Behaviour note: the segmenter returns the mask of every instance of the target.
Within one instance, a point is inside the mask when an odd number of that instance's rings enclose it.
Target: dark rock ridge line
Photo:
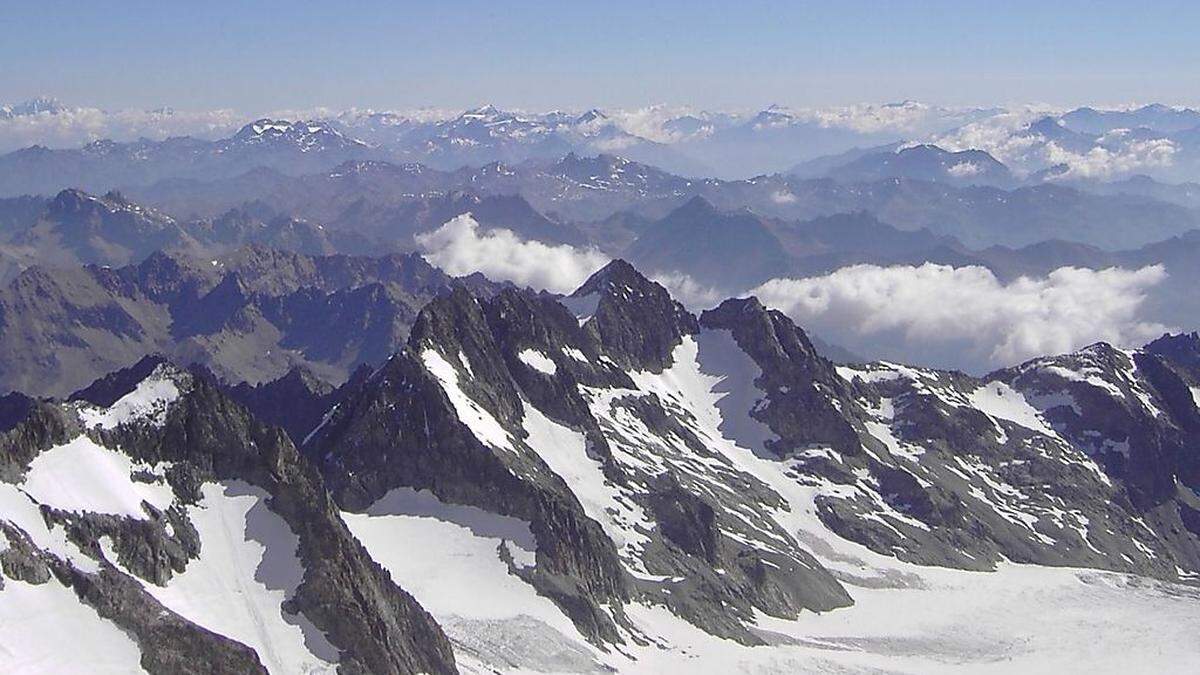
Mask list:
[[[18,425],[0,436],[5,482],[17,482],[38,454],[83,432],[104,447],[117,449],[137,464],[168,467],[161,476],[148,469],[130,476],[132,480],[165,484],[175,496],[171,508],[162,512],[143,501],[149,520],[87,512],[68,512],[41,505],[41,513],[47,524],[65,526],[68,538],[86,556],[96,559],[96,571],[36,548],[10,524],[5,526],[6,539],[29,544],[17,547],[22,559],[5,556],[5,575],[50,583],[43,566],[101,615],[131,633],[142,651],[142,666],[153,672],[265,672],[252,649],[189,622],[153,599],[132,574],[148,583],[165,584],[203,552],[204,543],[191,523],[185,507],[199,502],[202,483],[239,481],[266,492],[265,504],[298,538],[297,558],[304,574],[282,610],[309,621],[335,649],[333,657],[342,672],[415,673],[456,673],[451,646],[440,628],[410,595],[398,588],[347,529],[317,470],[302,456],[280,428],[263,425],[224,393],[221,385],[202,366],[184,372],[159,359],[147,358],[128,370],[111,375],[73,396],[71,403],[38,403]],[[104,408],[155,379],[171,381],[180,393],[156,419],[136,413],[113,426],[81,426],[76,410],[92,405]],[[110,540],[115,560],[101,549],[104,538]]]
[[[161,353],[182,364],[202,363],[227,381],[256,383],[276,379],[295,367],[306,367],[325,380],[340,384],[360,364],[379,365],[404,344],[408,330],[423,305],[452,286],[453,280],[414,254],[371,258],[335,255],[318,257],[250,247],[214,264],[175,254],[155,253],[139,264],[113,269],[102,267],[51,269],[36,267],[25,270],[0,292],[0,390],[15,390],[37,396],[67,394],[110,371],[123,367],[148,354]],[[492,285],[484,279],[467,280],[481,292]]]

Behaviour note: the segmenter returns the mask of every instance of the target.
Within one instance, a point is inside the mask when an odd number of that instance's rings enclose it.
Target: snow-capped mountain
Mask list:
[[[983,379],[890,363],[836,365],[817,355],[804,330],[752,298],[726,301],[696,317],[626,263],[616,260],[564,299],[510,288],[477,294],[459,286],[424,307],[402,350],[335,391],[297,375],[275,387],[230,391],[201,368],[185,372],[153,358],[99,381],[62,403],[9,397],[0,406],[2,616],[27,616],[0,637],[15,663],[91,669],[427,672],[662,672],[686,668],[831,672],[884,667],[920,671],[1005,665],[1025,670],[1055,669],[1068,652],[1075,667],[1169,667],[1187,653],[1200,573],[1198,360],[1195,335],[1167,338],[1135,352],[1097,345],[1074,354],[1038,359]],[[83,636],[66,654],[42,636],[39,618],[52,612]],[[259,421],[288,409],[288,433]]]
[[[693,173],[704,170],[698,164],[664,145],[630,133],[602,111],[595,109],[576,115],[559,111],[535,114],[516,113],[487,105],[463,113],[452,119],[406,129],[391,142],[383,143],[404,157],[443,169],[455,169],[465,166],[479,166],[497,161],[514,164],[530,160],[555,160],[569,153],[588,155],[614,153],[678,172]]]
[[[241,147],[256,146],[263,146],[271,148],[294,147],[301,152],[326,152],[368,148],[367,144],[360,140],[347,137],[328,123],[317,121],[300,121],[292,122],[264,118],[245,125],[238,133],[220,145],[218,152],[230,152]]]
[[[893,178],[902,178],[958,185],[986,185],[998,187],[1011,187],[1017,183],[1008,168],[984,151],[972,150],[950,152],[933,145],[921,144],[868,154],[827,170],[824,175],[847,183],[866,183]]]
[[[387,155],[359,140],[347,136],[328,123],[319,121],[288,122],[262,119],[245,125],[231,137],[213,141],[187,137],[174,137],[159,141],[144,138],[129,142],[98,140],[77,149],[52,149],[36,146],[0,156],[0,194],[53,194],[61,189],[74,188],[103,192],[125,186],[145,185],[166,178],[173,180],[207,180],[236,177],[253,169],[268,168],[295,176],[323,170],[349,160],[383,157]]]
[[[1155,103],[1129,110],[1099,110],[1089,107],[1077,108],[1062,115],[1060,119],[1066,127],[1085,133],[1096,134],[1104,134],[1117,129],[1134,129],[1143,128],[1166,133],[1179,132],[1200,127],[1200,112],[1190,108],[1178,108]]]
[[[597,109],[539,112],[505,110],[490,104],[460,112],[432,109],[405,111],[310,111],[285,123],[273,118],[258,119],[247,128],[232,111],[182,112],[166,109],[147,111],[105,111],[67,106],[49,98],[0,107],[0,148],[22,149],[40,145],[63,151],[86,142],[106,141],[105,145],[136,145],[133,154],[153,154],[152,145],[180,136],[231,141],[229,135],[254,137],[253,124],[278,136],[286,126],[302,147],[341,146],[340,132],[352,146],[359,140],[374,150],[370,158],[423,163],[446,171],[498,161],[514,165],[528,160],[551,161],[572,152],[582,155],[615,154],[689,177],[746,178],[783,171],[818,158],[890,144],[935,145],[950,152],[978,150],[987,153],[1016,172],[1020,178],[1102,181],[1143,173],[1167,181],[1193,180],[1200,175],[1199,112],[1155,103],[1135,109],[1078,108],[1067,111],[1040,106],[988,107],[947,107],[913,101],[818,108],[796,108],[774,105],[758,110],[725,112],[654,106],[638,109]],[[53,192],[68,186],[104,191],[122,185],[62,184],[30,191]],[[162,169],[156,178],[178,177],[180,169]],[[306,139],[319,129],[322,137]]]
[[[454,672],[451,647],[433,619],[380,568],[351,533],[314,473],[278,429],[262,425],[224,395],[210,375],[185,372],[151,358],[77,393],[68,403],[32,403],[24,419],[6,432],[5,481],[1,483],[4,580],[0,608],[6,618],[24,615],[32,621],[6,637],[7,664],[16,670],[130,672],[330,672],[338,666],[366,672]],[[62,649],[51,626],[72,631],[71,649]]]
[[[56,99],[48,97],[40,97],[15,104],[6,104],[0,105],[0,119],[11,119],[19,117],[43,114],[52,115],[66,111],[67,107]]]

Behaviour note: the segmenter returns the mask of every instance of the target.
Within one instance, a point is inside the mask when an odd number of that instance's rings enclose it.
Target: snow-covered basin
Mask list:
[[[571,621],[552,603],[511,572],[499,553],[503,545],[517,567],[533,565],[535,545],[528,523],[467,506],[441,503],[432,493],[401,488],[392,490],[364,513],[342,513],[349,528],[381,565],[438,620],[454,643],[456,651],[467,664],[522,664],[543,672],[578,672],[596,668],[595,651],[576,631]]]
[[[1200,597],[1195,589],[1153,582],[1124,575],[1083,570],[1006,565],[994,573],[917,568],[913,581],[924,587],[873,589],[850,586],[856,606],[823,614],[804,613],[797,622],[759,616],[758,625],[775,644],[764,647],[745,647],[706,635],[660,608],[630,606],[629,613],[637,623],[665,641],[670,647],[636,650],[637,662],[613,660],[619,671],[642,673],[679,672],[748,673],[872,673],[1190,673],[1200,652],[1195,636],[1200,626]]]
[[[497,552],[503,540],[511,551],[523,552],[521,529],[487,514],[455,514],[449,505],[414,504],[412,493],[366,514],[344,514],[351,528],[401,585],[414,594],[448,630],[463,672],[585,672],[600,663],[619,672],[776,673],[1034,673],[1185,672],[1200,656],[1200,596],[1195,589],[1106,572],[1005,564],[991,573],[920,567],[881,555],[832,534],[817,519],[812,501],[819,488],[799,485],[784,474],[786,465],[762,455],[761,445],[769,433],[743,414],[760,395],[751,385],[759,371],[722,330],[683,340],[666,372],[632,374],[640,389],[669,397],[695,412],[699,431],[715,449],[780,492],[792,506],[773,515],[845,583],[855,605],[823,614],[804,613],[795,621],[758,615],[757,627],[772,645],[751,648],[708,635],[660,607],[631,604],[625,610],[649,645],[632,643],[603,654],[588,645],[559,610],[509,571]],[[531,444],[579,495],[589,512],[612,501],[611,488],[599,483],[571,431],[559,428],[535,411],[526,411]],[[1035,410],[1010,389],[993,385],[974,396],[988,414],[1041,431],[1046,427]],[[473,404],[457,402],[482,440],[498,448],[505,445],[490,424],[480,425]],[[452,370],[440,363],[445,385]]]

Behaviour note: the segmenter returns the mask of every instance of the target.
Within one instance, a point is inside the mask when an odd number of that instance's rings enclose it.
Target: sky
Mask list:
[[[767,105],[814,106],[915,99],[952,106],[1036,102],[1062,105],[1160,102],[1195,105],[1200,101],[1200,2],[1138,2],[1012,1],[842,2],[566,1],[234,2],[6,0],[0,14],[0,103],[50,95],[71,104],[115,109],[127,107],[261,111],[318,107],[396,109],[427,107],[463,108],[486,102],[527,109],[638,106],[659,103],[721,109],[752,109]]]

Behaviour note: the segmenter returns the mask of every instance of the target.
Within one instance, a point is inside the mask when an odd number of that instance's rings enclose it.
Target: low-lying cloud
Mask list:
[[[698,282],[689,275],[676,272],[653,274],[650,278],[667,289],[671,296],[693,312],[698,312],[715,307],[721,302],[735,294]]]
[[[425,259],[456,277],[480,272],[491,279],[558,293],[570,293],[584,283],[589,276],[609,262],[610,258],[599,250],[523,239],[508,229],[483,230],[470,214],[462,214],[433,231],[416,236]],[[666,288],[675,299],[694,311],[700,311],[714,306],[732,294],[698,282],[686,274],[671,272],[647,275]]]
[[[582,284],[589,276],[608,262],[609,258],[599,251],[522,239],[508,229],[481,230],[479,225],[470,214],[463,214],[447,222],[437,229],[416,237],[426,259],[450,274],[458,276],[479,272],[494,280],[502,280],[559,293],[569,293]]]
[[[1165,279],[1166,273],[1161,264],[1134,270],[1116,268],[1097,270],[1063,267],[1042,278],[1020,278],[1005,285],[986,267],[954,267],[927,263],[920,266],[896,266],[854,265],[820,277],[772,280],[751,291],[767,304],[782,310],[800,324],[847,347],[944,366],[976,370],[1012,364],[1038,355],[1067,352],[1100,340],[1120,345],[1137,345],[1162,333],[1168,327],[1139,317],[1147,291]]]
[[[1151,169],[1170,167],[1179,149],[1173,141],[1165,139],[1122,141],[1110,141],[1109,147],[1098,145],[1083,153],[1075,153],[1061,147],[1052,141],[1046,145],[1045,152],[1050,165],[1066,165],[1067,171],[1058,178],[1105,179]]]
[[[134,110],[106,111],[94,108],[71,108],[16,116],[0,120],[0,153],[35,145],[41,145],[53,148],[75,148],[100,139],[131,141],[143,137],[158,141],[173,136],[191,136],[210,139],[229,135],[245,122],[244,117],[231,110],[217,110],[190,112],[165,109],[152,111]]]
[[[1168,326],[1144,318],[1143,306],[1148,293],[1167,277],[1161,264],[1135,269],[1112,268],[1103,270],[1063,267],[1041,277],[1002,282],[987,268],[976,266],[956,267],[928,263],[918,266],[853,265],[822,276],[799,279],[775,279],[740,294],[755,294],[767,305],[784,311],[805,329],[853,351],[884,358],[978,372],[1019,362],[1037,356],[1072,351],[1101,340],[1124,346],[1139,345],[1169,330]],[[506,229],[483,230],[468,213],[416,238],[427,260],[456,276],[480,271],[490,278],[554,292],[570,293],[610,259],[599,250],[525,240]],[[694,312],[712,307],[739,292],[714,288],[681,273],[647,273]]]

